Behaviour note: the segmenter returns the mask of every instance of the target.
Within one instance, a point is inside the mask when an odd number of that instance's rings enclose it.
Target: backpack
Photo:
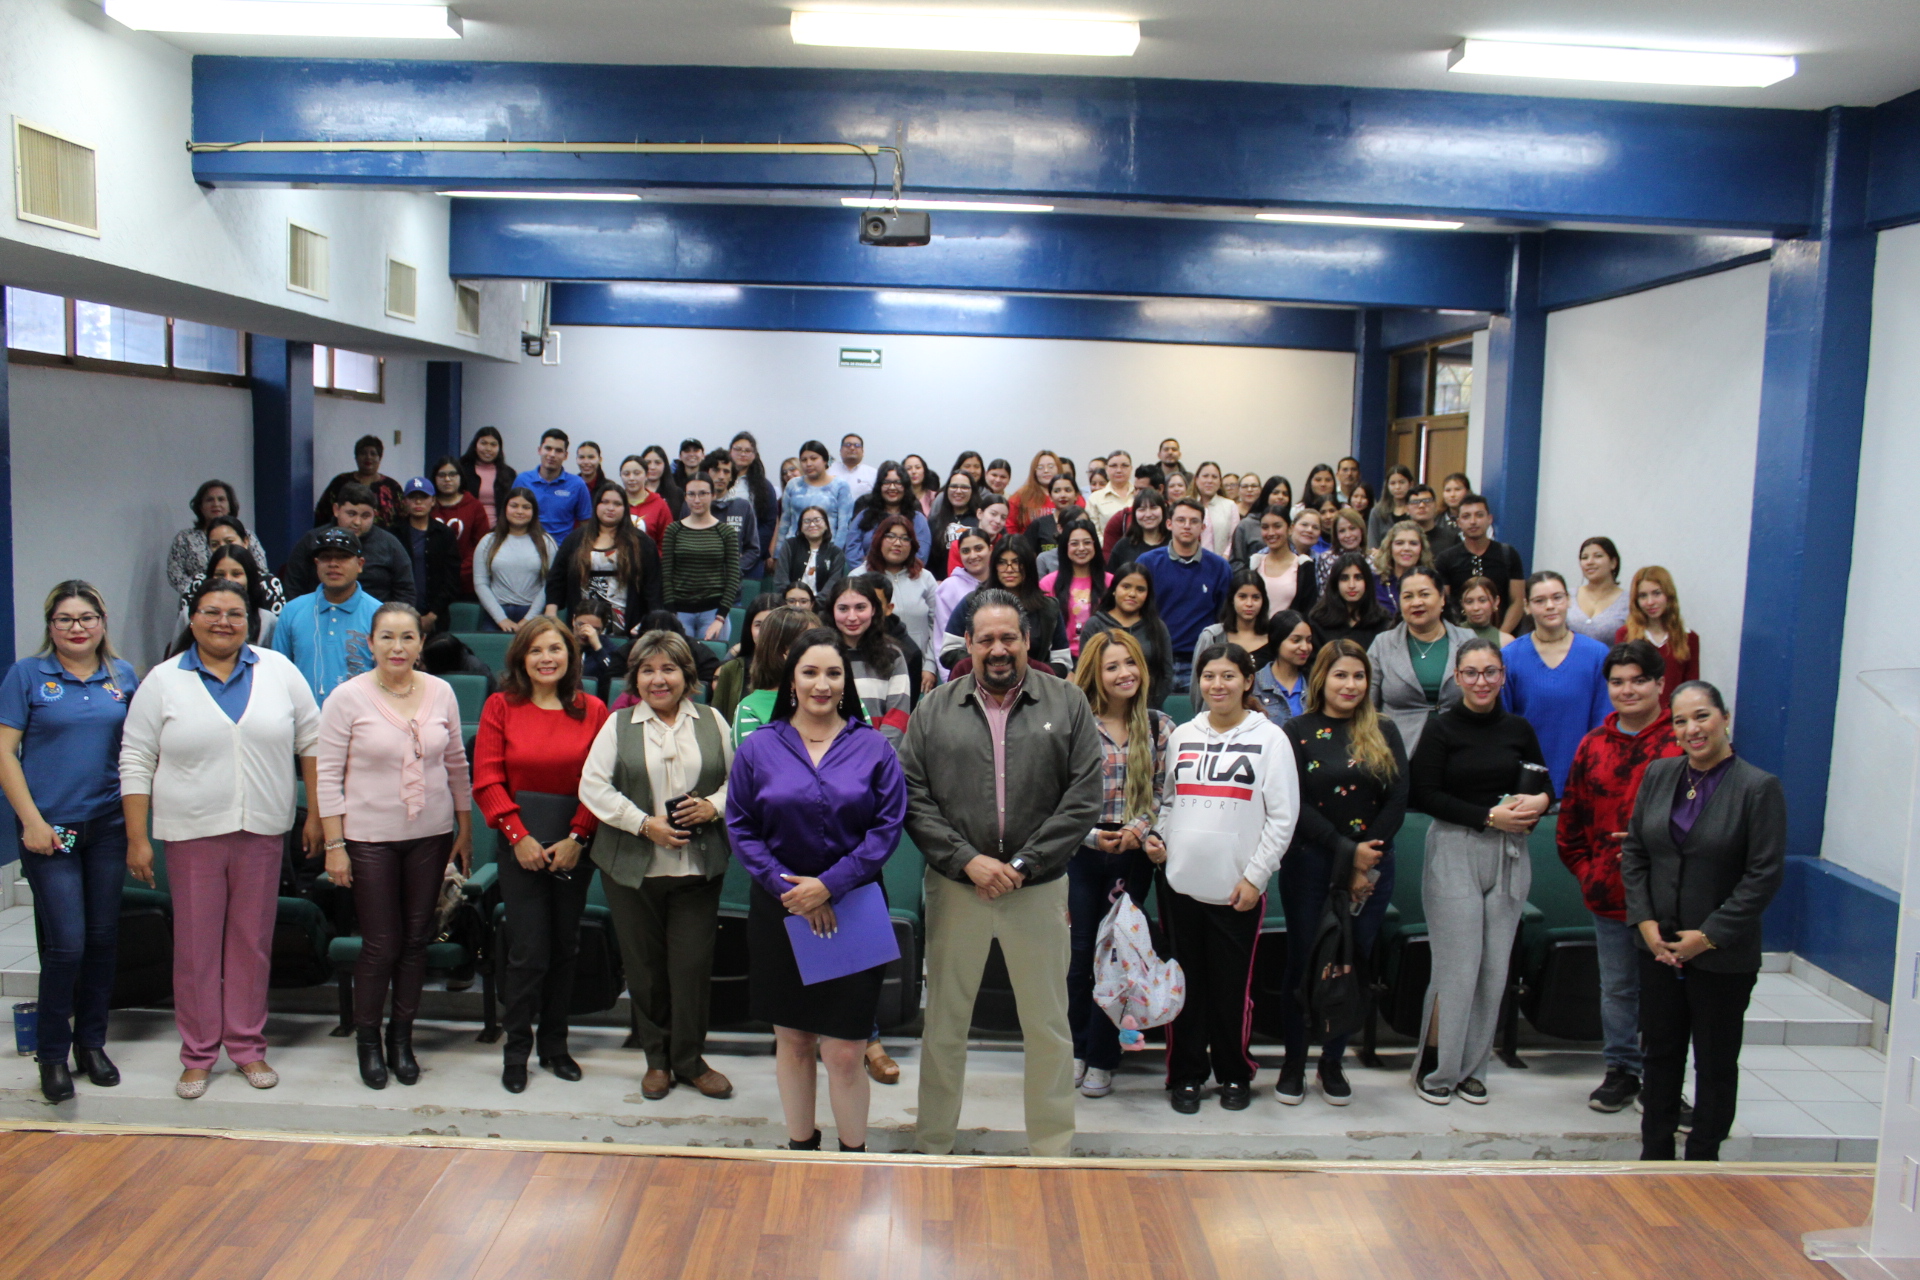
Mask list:
[[[1121,1031],[1122,1047],[1135,1050],[1146,1048],[1141,1030],[1172,1022],[1184,1007],[1185,979],[1178,961],[1159,959],[1152,948],[1146,917],[1123,890],[1098,927],[1095,943],[1093,999]]]
[[[1310,1036],[1324,1043],[1328,1039],[1350,1035],[1362,1029],[1367,1015],[1364,984],[1355,962],[1351,912],[1347,893],[1331,892],[1314,939],[1297,997],[1305,1013]]]

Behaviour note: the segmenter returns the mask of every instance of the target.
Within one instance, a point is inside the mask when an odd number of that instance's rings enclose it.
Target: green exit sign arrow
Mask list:
[[[854,367],[877,368],[882,365],[882,350],[877,348],[840,348],[839,353],[839,364],[843,367]]]

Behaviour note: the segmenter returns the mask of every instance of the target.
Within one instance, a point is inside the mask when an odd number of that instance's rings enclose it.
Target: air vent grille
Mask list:
[[[456,282],[456,331],[467,336],[476,336],[480,335],[481,315],[481,291],[477,286]]]
[[[328,272],[328,237],[316,231],[290,222],[288,226],[287,288],[321,298],[327,298]]]
[[[17,210],[20,219],[92,236],[99,236],[96,191],[96,155],[93,149],[15,118],[15,142]]]
[[[411,265],[390,258],[387,262],[387,297],[386,312],[389,316],[409,321],[417,319],[417,269]]]

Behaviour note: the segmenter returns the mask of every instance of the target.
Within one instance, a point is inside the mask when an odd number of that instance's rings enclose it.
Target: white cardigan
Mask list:
[[[136,691],[124,726],[120,759],[121,793],[152,796],[152,836],[166,841],[213,837],[238,831],[280,836],[292,828],[296,810],[294,757],[315,755],[319,731],[319,708],[305,678],[286,656],[256,646],[251,695],[239,722],[233,722],[217,704],[198,673],[182,667],[179,656],[153,667]]]

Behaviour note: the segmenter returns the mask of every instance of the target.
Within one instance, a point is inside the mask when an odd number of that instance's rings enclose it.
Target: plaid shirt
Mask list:
[[[1102,804],[1099,821],[1105,823],[1120,823],[1126,820],[1127,747],[1115,742],[1104,724],[1095,718],[1103,754],[1102,773]],[[1165,782],[1167,749],[1174,726],[1172,718],[1163,712],[1149,709],[1148,715],[1153,737],[1153,771],[1152,788],[1153,804],[1127,825],[1143,840],[1151,828]],[[1083,847],[1095,847],[1096,829],[1090,829]]]

